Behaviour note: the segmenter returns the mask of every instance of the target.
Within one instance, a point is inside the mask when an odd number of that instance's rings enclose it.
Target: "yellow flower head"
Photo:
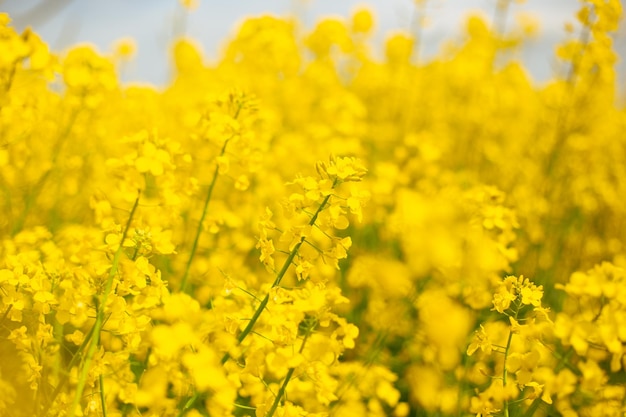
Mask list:
[[[195,10],[199,7],[200,1],[198,0],[179,0],[179,2],[183,7],[189,11],[191,11]]]
[[[374,19],[372,14],[370,10],[363,8],[356,11],[352,16],[352,31],[356,33],[369,33],[372,29],[374,25]]]
[[[113,48],[114,56],[119,58],[123,60],[128,60],[132,58],[135,54],[137,49],[136,42],[131,37],[128,37],[117,40],[114,44]]]

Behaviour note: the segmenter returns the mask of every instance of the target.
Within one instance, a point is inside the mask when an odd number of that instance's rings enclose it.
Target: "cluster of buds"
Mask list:
[[[335,182],[356,182],[361,181],[368,171],[357,158],[349,157],[341,157],[337,158],[332,154],[328,164],[319,160],[316,164],[316,170],[322,179],[329,179]]]

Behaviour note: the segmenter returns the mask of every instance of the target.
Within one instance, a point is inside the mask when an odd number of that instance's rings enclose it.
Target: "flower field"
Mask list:
[[[121,84],[118,72],[129,46],[107,55],[85,45],[57,55],[31,29],[17,34],[5,13],[0,16],[0,416],[213,417],[492,416],[624,416],[626,409],[626,114],[617,94],[616,56],[612,44],[621,14],[620,0],[584,0],[575,25],[556,51],[554,78],[541,85],[533,82],[517,59],[523,43],[533,33],[533,24],[499,25],[516,7],[502,1],[494,23],[477,16],[468,17],[462,38],[450,43],[432,60],[419,60],[419,34],[390,34],[380,52],[371,46],[374,16],[363,8],[344,20],[329,17],[306,31],[296,21],[267,16],[246,19],[217,62],[208,65],[194,41],[181,38],[172,48],[172,82],[165,88]]]

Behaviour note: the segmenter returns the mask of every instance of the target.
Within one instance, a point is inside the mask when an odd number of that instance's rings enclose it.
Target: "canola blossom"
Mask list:
[[[117,70],[134,55],[135,42],[125,38],[107,55],[86,44],[56,55],[33,30],[16,33],[7,14],[0,14],[0,413],[7,417],[306,416],[324,417],[381,416],[624,416],[626,408],[626,112],[618,96],[614,37],[622,12],[619,0],[584,0],[577,16],[578,26],[556,50],[554,78],[539,86],[515,58],[534,29],[529,21],[507,28],[501,22],[516,6],[499,1],[495,22],[469,16],[462,36],[431,60],[419,60],[419,32],[391,34],[381,55],[370,44],[376,16],[362,8],[347,19],[326,18],[306,32],[295,20],[266,16],[244,21],[217,63],[207,64],[195,42],[182,38],[173,45],[173,79],[165,88],[121,84]],[[198,1],[181,1],[191,11]]]

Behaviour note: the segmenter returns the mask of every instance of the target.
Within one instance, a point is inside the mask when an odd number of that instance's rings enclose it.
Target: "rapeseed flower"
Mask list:
[[[380,55],[369,49],[376,16],[362,8],[347,18],[326,18],[307,31],[296,20],[264,15],[243,22],[216,62],[209,63],[193,39],[179,39],[172,47],[172,82],[161,90],[147,86],[123,86],[116,67],[131,59],[134,45],[123,42],[108,56],[85,44],[57,57],[31,28],[17,34],[6,14],[0,14],[0,245],[0,355],[0,413],[17,416],[130,415],[386,416],[427,415],[623,415],[624,387],[618,382],[625,365],[626,292],[624,267],[625,117],[617,96],[614,39],[621,12],[619,1],[585,0],[577,17],[579,24],[556,51],[555,76],[543,86],[532,81],[522,64],[512,59],[535,29],[526,19],[509,28],[502,24],[515,5],[498,1],[495,23],[477,15],[468,17],[463,34],[433,58],[420,58],[420,30],[390,34]],[[416,1],[419,25],[423,24],[426,2]],[[187,11],[199,2],[180,1]]]

